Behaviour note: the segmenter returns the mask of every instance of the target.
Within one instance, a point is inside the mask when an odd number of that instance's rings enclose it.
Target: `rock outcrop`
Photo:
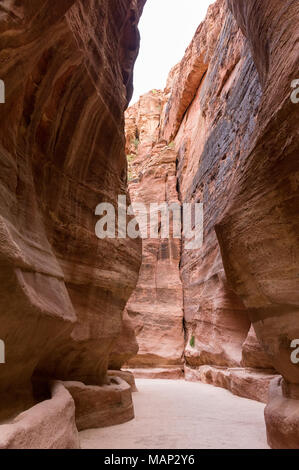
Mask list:
[[[121,424],[134,418],[134,411],[131,390],[131,386],[124,380],[116,376],[111,376],[109,385],[105,385],[101,387],[91,385],[87,386],[79,382],[64,382],[64,385],[73,398],[75,405],[75,410],[76,424],[78,431]]]
[[[176,185],[176,154],[172,146],[167,145],[165,141],[159,141],[160,119],[161,110],[165,101],[163,92],[154,90],[143,96],[138,103],[126,112],[127,146],[129,165],[129,189],[132,201],[137,210],[137,219],[146,227],[139,227],[144,233],[142,253],[142,262],[137,286],[127,305],[126,309],[134,327],[139,347],[139,353],[127,362],[127,366],[134,369],[135,375],[139,377],[165,377],[178,378],[182,377],[183,367],[182,359],[184,347],[183,312],[183,294],[179,268],[181,245],[180,240],[175,238],[170,224],[170,238],[161,238],[162,233],[161,220],[157,217],[159,237],[155,238],[150,231],[155,227],[151,223],[151,204],[176,204],[180,207]],[[146,221],[144,221],[144,213],[138,210],[138,204],[144,204],[146,211]]]
[[[295,395],[295,392],[291,395],[286,384],[282,378],[277,378],[271,382],[268,404],[265,409],[265,417],[267,428],[267,436],[269,444],[272,448],[281,449],[298,449],[299,433],[299,405],[298,407],[299,394]]]
[[[5,343],[6,363],[0,365],[0,420],[8,422],[17,414],[36,404],[40,390],[33,388],[32,379],[79,381],[89,385],[99,386],[108,383],[107,370],[110,353],[122,327],[122,311],[136,284],[140,263],[141,245],[138,240],[97,239],[95,233],[95,207],[103,201],[116,205],[118,195],[127,195],[127,164],[124,149],[124,111],[132,94],[132,72],[139,45],[138,21],[145,0],[121,0],[116,2],[104,0],[34,0],[3,2],[0,6],[0,77],[5,84],[5,104],[0,105],[0,188],[2,196],[0,210],[0,337]],[[35,428],[34,439],[30,445],[40,447],[39,435]],[[51,447],[50,436],[47,446]]]
[[[299,199],[298,122],[299,111],[298,104],[291,101],[292,83],[298,77],[299,55],[298,31],[299,2],[287,1],[283,5],[277,0],[269,2],[250,0],[245,4],[238,0],[229,0],[229,5],[242,31],[247,38],[262,88],[262,95],[255,125],[236,176],[236,183],[225,213],[217,227],[217,233],[229,282],[237,294],[242,297],[259,340],[276,370],[283,375],[285,385],[280,400],[271,397],[266,417],[269,443],[279,447],[279,433],[284,433],[284,439],[280,442],[282,447],[299,448],[299,442],[294,440],[294,427],[298,431],[298,417],[289,413],[289,399],[299,399],[299,366],[291,361],[291,342],[299,337],[299,279],[298,275],[299,253],[298,227],[299,223],[298,204]],[[280,402],[282,408],[278,420],[276,405]],[[276,404],[271,405],[272,398]]]
[[[298,419],[288,411],[295,408],[299,384],[299,366],[291,362],[291,341],[299,337],[298,308],[299,279],[298,274],[299,247],[298,238],[298,105],[291,101],[292,85],[298,71],[298,3],[290,0],[283,4],[277,0],[266,2],[259,0],[217,0],[209,9],[206,19],[199,27],[182,61],[171,72],[165,92],[154,91],[161,104],[160,113],[149,113],[151,124],[144,122],[146,118],[134,120],[142,108],[145,97],[127,113],[127,152],[134,153],[131,143],[142,136],[143,146],[132,166],[138,171],[155,155],[155,160],[163,162],[163,153],[168,146],[176,157],[176,180],[177,196],[181,203],[200,202],[204,204],[204,243],[200,249],[188,250],[183,236],[179,263],[183,294],[184,324],[186,338],[184,352],[186,378],[202,380],[231,389],[234,393],[267,402],[269,384],[276,374],[283,374],[284,382],[279,398],[270,398],[266,413],[269,443],[276,447],[294,446]],[[160,171],[154,166],[150,178],[133,174],[137,181],[131,183],[131,194],[156,192],[151,178],[163,178],[164,169],[162,164]],[[149,301],[139,296],[138,312],[143,312],[147,322],[155,316],[146,314]],[[149,273],[156,261],[146,257],[144,252],[144,262]],[[285,397],[286,410],[278,410]],[[280,423],[284,430],[273,432]]]
[[[163,201],[170,190],[165,190],[165,154],[171,155],[173,178],[171,184],[175,189],[176,197],[181,203],[202,202],[204,206],[204,245],[197,250],[186,250],[184,237],[176,265],[177,285],[183,286],[183,299],[184,325],[186,337],[184,354],[188,376],[205,378],[209,383],[230,385],[232,381],[226,378],[237,375],[240,382],[244,377],[244,385],[239,394],[258,397],[262,401],[266,400],[265,388],[273,377],[273,366],[257,340],[242,298],[237,294],[227,280],[215,227],[225,211],[229,198],[235,184],[235,177],[252,135],[262,93],[257,71],[253,61],[249,46],[225,1],[218,1],[208,9],[207,18],[199,27],[181,63],[172,68],[165,91],[152,90],[126,112],[126,146],[130,162],[130,193],[134,201]],[[131,362],[138,367],[138,376],[142,367],[162,367],[161,357],[157,363],[142,360],[142,349],[152,348],[156,351],[168,342],[160,342],[161,330],[159,323],[161,307],[152,301],[159,292],[161,282],[168,282],[166,272],[158,283],[155,277],[157,263],[151,248],[149,257],[146,239],[143,243],[143,264],[137,288],[129,302],[128,311],[133,303],[132,313],[135,317],[139,354]],[[261,381],[256,393],[250,392],[246,384],[251,373],[253,382]],[[167,302],[168,312],[176,315],[176,309]],[[216,373],[205,374],[203,367],[208,366]],[[151,282],[154,284],[149,296],[144,295]],[[178,341],[175,334],[172,341]],[[244,373],[239,372],[243,366]]]
[[[199,250],[186,250],[184,240],[181,261],[181,272],[184,294],[184,314],[187,337],[185,352],[186,364],[194,368],[207,364],[222,367],[241,367],[242,348],[250,328],[250,322],[242,300],[233,290],[227,281],[215,229],[215,225],[223,213],[234,183],[234,176],[244,149],[250,137],[261,94],[257,75],[248,46],[232,15],[223,1],[219,1],[210,7],[206,20],[198,29],[192,42],[180,66],[172,87],[161,131],[162,136],[174,138],[177,155],[177,174],[178,186],[182,202],[201,202],[204,206],[204,244]],[[192,71],[195,67],[200,74],[195,79]],[[177,129],[177,120],[180,124]]]
[[[11,423],[1,425],[0,430],[0,449],[77,449],[80,447],[78,430],[75,422],[75,407],[73,399],[62,383],[58,382],[53,382],[50,386],[50,398],[37,404],[33,407],[17,416]]]
[[[10,0],[0,4],[0,87],[5,84],[5,104],[0,96],[0,340],[5,342],[5,364],[0,364],[0,448],[74,448],[79,446],[75,418],[79,428],[119,423],[133,417],[131,393],[135,385],[129,373],[119,370],[124,363],[139,376],[179,378],[202,381],[226,388],[239,395],[267,402],[265,413],[269,445],[276,448],[299,448],[299,366],[291,360],[291,342],[299,337],[299,239],[299,191],[298,128],[299,104],[291,100],[292,84],[298,77],[299,53],[298,0],[217,0],[209,9],[206,19],[199,27],[180,64],[172,68],[165,91],[153,90],[127,111],[125,140],[124,132],[124,111],[132,94],[132,72],[139,45],[138,22],[145,0],[23,0]],[[119,194],[130,204],[130,195],[134,204],[204,203],[203,246],[190,251],[185,238],[147,236],[142,243],[142,264],[136,288],[141,258],[141,241],[133,238],[97,240],[95,207],[103,201],[117,206]],[[124,146],[130,164],[128,173]]]

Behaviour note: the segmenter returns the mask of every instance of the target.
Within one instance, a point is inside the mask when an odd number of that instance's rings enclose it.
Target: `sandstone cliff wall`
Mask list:
[[[142,242],[142,263],[137,286],[127,305],[126,309],[134,327],[139,348],[138,355],[133,357],[126,365],[134,369],[135,376],[181,378],[183,369],[184,331],[183,326],[183,292],[179,268],[181,248],[181,241],[175,237],[170,229],[170,238],[163,238],[161,223],[159,229],[159,238],[152,238],[150,232],[150,205],[154,203],[161,204],[166,203],[170,204],[174,203],[180,205],[176,184],[176,151],[165,142],[159,140],[161,110],[165,102],[164,93],[153,89],[149,94],[143,96],[137,104],[128,110],[126,114],[127,146],[129,165],[129,189],[133,203],[143,203],[147,211],[147,218],[146,222],[147,237]],[[140,223],[143,214],[139,215]]]
[[[265,2],[251,0],[245,3],[237,0],[230,0],[229,5],[250,46],[251,53],[257,69],[262,89],[262,96],[253,133],[246,149],[245,157],[236,176],[236,185],[225,214],[217,227],[217,233],[229,282],[237,293],[242,297],[259,340],[276,370],[283,375],[280,395],[277,401],[272,391],[266,417],[269,444],[276,447],[298,448],[299,436],[298,413],[299,369],[290,359],[292,341],[298,337],[299,329],[298,309],[299,297],[299,279],[298,275],[299,255],[298,225],[299,221],[298,206],[299,197],[298,186],[298,125],[299,107],[290,98],[292,90],[291,85],[298,75],[299,57],[298,29],[299,3],[294,1],[280,2],[276,0]]]
[[[122,312],[129,297],[136,284],[140,261],[141,246],[138,240],[98,240],[95,235],[95,208],[102,201],[116,203],[118,194],[127,194],[127,166],[124,148],[124,111],[132,94],[132,72],[139,45],[138,22],[144,0],[56,0],[0,2],[0,78],[5,82],[6,102],[0,107],[0,189],[2,195],[0,209],[0,336],[6,347],[6,363],[0,366],[0,420],[7,420],[36,403],[40,391],[32,387],[32,377],[37,384],[42,378],[80,381],[86,384],[101,385],[109,382],[106,375],[110,352],[122,326]]]
[[[298,184],[298,106],[291,101],[291,84],[298,72],[298,2],[286,1],[282,7],[280,1],[242,0],[218,0],[209,9],[206,19],[199,27],[182,61],[172,70],[166,89],[158,94],[161,106],[160,117],[149,114],[149,122],[140,133],[140,110],[145,97],[127,113],[127,151],[134,152],[131,139],[147,132],[147,139],[143,136],[140,144],[146,140],[152,150],[160,146],[160,161],[166,144],[176,153],[176,174],[178,198],[182,202],[202,202],[204,206],[204,245],[198,250],[187,250],[184,238],[181,245],[180,273],[183,290],[184,325],[186,338],[184,350],[186,379],[201,380],[228,388],[237,394],[267,402],[270,382],[278,372],[285,380],[273,387],[266,415],[269,443],[275,447],[292,447],[298,436],[297,402],[298,394],[298,366],[291,362],[291,341],[298,336],[297,306],[298,302]],[[136,169],[142,156],[144,165],[152,158],[142,146],[137,152]],[[152,181],[145,176],[137,181],[142,190]],[[150,314],[150,322],[158,316]]]

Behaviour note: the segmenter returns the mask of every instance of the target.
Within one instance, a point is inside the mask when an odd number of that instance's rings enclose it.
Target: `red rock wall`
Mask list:
[[[217,233],[228,278],[235,291],[242,297],[258,337],[276,370],[284,376],[281,398],[272,390],[266,417],[269,444],[276,447],[298,447],[298,414],[293,413],[299,403],[295,404],[294,399],[299,399],[299,367],[291,362],[291,342],[299,336],[298,308],[299,302],[299,279],[298,275],[299,253],[298,227],[299,223],[298,206],[299,199],[298,184],[299,167],[298,154],[298,127],[299,107],[290,100],[292,81],[298,78],[299,58],[298,31],[299,3],[294,1],[280,2],[276,0],[269,2],[251,0],[245,3],[237,0],[230,0],[229,4],[244,34],[248,39],[252,55],[257,68],[262,89],[262,97],[256,120],[256,124],[247,148],[245,158],[236,176],[237,182],[225,214],[217,228]]]
[[[180,257],[180,274],[183,290],[184,323],[186,338],[184,350],[186,372],[188,377],[199,377],[203,380],[218,384],[222,369],[243,367],[269,370],[273,367],[256,338],[243,300],[228,283],[215,230],[215,226],[223,214],[235,184],[235,175],[246,154],[246,149],[252,135],[262,93],[257,71],[247,42],[224,1],[218,1],[208,9],[207,18],[199,27],[182,61],[171,71],[166,88],[163,92],[154,90],[141,98],[139,102],[128,110],[126,116],[127,151],[130,155],[133,180],[130,189],[133,199],[159,200],[163,191],[164,174],[163,155],[165,144],[172,149],[175,178],[173,182],[181,202],[202,202],[204,206],[204,246],[196,250],[187,250],[183,239]],[[138,298],[138,311],[141,316],[139,330],[145,322],[155,323],[159,332],[159,325],[157,305],[152,313],[149,309],[154,293],[147,298],[137,293],[141,285],[144,293],[145,286],[153,282],[157,290],[162,286],[153,279],[157,260],[146,255],[146,241],[143,245],[143,263],[148,271],[145,279],[141,270],[138,287],[132,298],[134,304]],[[157,348],[153,338],[160,336],[143,327],[143,339],[136,337],[140,344]],[[240,393],[249,396],[243,379],[244,386]],[[273,369],[267,379],[272,378]],[[265,399],[264,391],[260,398]]]
[[[183,323],[183,294],[179,268],[181,244],[179,239],[174,238],[170,230],[170,239],[150,238],[150,203],[175,203],[180,206],[176,185],[176,154],[173,148],[159,139],[161,111],[166,99],[163,92],[153,90],[141,98],[139,102],[127,111],[126,116],[127,150],[128,154],[130,179],[129,188],[133,203],[143,203],[148,211],[147,225],[148,237],[142,240],[142,263],[137,286],[126,307],[127,313],[135,330],[139,350],[138,355],[128,361],[127,366],[134,369],[135,376],[179,378],[182,376],[183,364],[184,336]]]
[[[282,374],[281,393],[272,389],[272,398],[266,412],[269,443],[274,447],[291,447],[298,436],[297,414],[291,413],[298,405],[298,366],[291,362],[291,341],[299,336],[297,314],[299,285],[298,270],[298,119],[299,107],[291,101],[291,84],[298,76],[298,2],[261,1],[218,0],[209,9],[206,20],[200,25],[181,63],[172,70],[169,83],[161,99],[162,106],[157,140],[171,144],[177,156],[176,169],[178,196],[181,202],[204,202],[204,243],[201,249],[188,251],[183,240],[180,265],[184,301],[185,347],[185,376],[191,380],[201,380],[228,388],[240,395],[267,402],[269,384],[276,372]],[[286,426],[277,430],[281,419],[285,420]],[[284,399],[287,410],[278,409]],[[132,115],[127,125],[132,132]]]
[[[137,240],[98,240],[95,235],[95,208],[102,201],[116,203],[118,194],[127,194],[127,166],[124,148],[124,110],[132,93],[132,71],[139,44],[138,21],[144,0],[56,0],[25,0],[0,2],[0,76],[6,87],[6,103],[0,105],[0,188],[2,196],[0,210],[0,337],[6,344],[6,364],[0,366],[0,420],[5,419],[35,403],[31,380],[32,376],[82,381],[87,384],[105,384],[109,354],[122,326],[122,312],[129,297],[136,284],[140,261],[141,246]]]
[[[248,45],[224,1],[217,1],[209,10],[206,20],[199,28],[181,63],[173,84],[160,134],[166,138],[175,137],[175,147],[178,156],[177,167],[178,185],[182,202],[202,202],[204,206],[204,246],[198,250],[188,251],[183,247],[181,262],[181,272],[184,290],[184,312],[187,337],[185,352],[186,364],[192,368],[198,368],[207,364],[219,367],[239,367],[246,364],[246,357],[242,358],[242,348],[250,328],[250,321],[242,299],[228,284],[215,231],[215,226],[222,215],[235,185],[235,175],[240,165],[252,134],[261,96],[261,90],[256,69],[254,65]],[[192,72],[195,65],[200,73],[195,81]],[[176,122],[180,123],[176,132]]]

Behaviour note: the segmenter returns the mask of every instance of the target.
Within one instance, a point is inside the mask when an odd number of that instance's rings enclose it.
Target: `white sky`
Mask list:
[[[134,80],[134,95],[132,99],[131,104],[135,103],[139,98],[139,96],[153,89],[164,89],[169,71],[177,63],[181,60],[187,47],[191,41],[198,26],[205,16],[208,6],[215,0],[147,0],[139,25],[141,36],[141,46],[139,55],[135,65]]]

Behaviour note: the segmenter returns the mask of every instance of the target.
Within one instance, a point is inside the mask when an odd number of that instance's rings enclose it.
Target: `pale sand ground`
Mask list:
[[[80,433],[82,448],[93,449],[224,449],[250,449],[267,448],[266,435],[263,412],[265,406],[258,402],[238,397],[223,389],[200,383],[192,383],[183,381],[140,379],[136,381],[139,392],[133,394],[136,418],[127,423],[102,429],[87,430]]]

